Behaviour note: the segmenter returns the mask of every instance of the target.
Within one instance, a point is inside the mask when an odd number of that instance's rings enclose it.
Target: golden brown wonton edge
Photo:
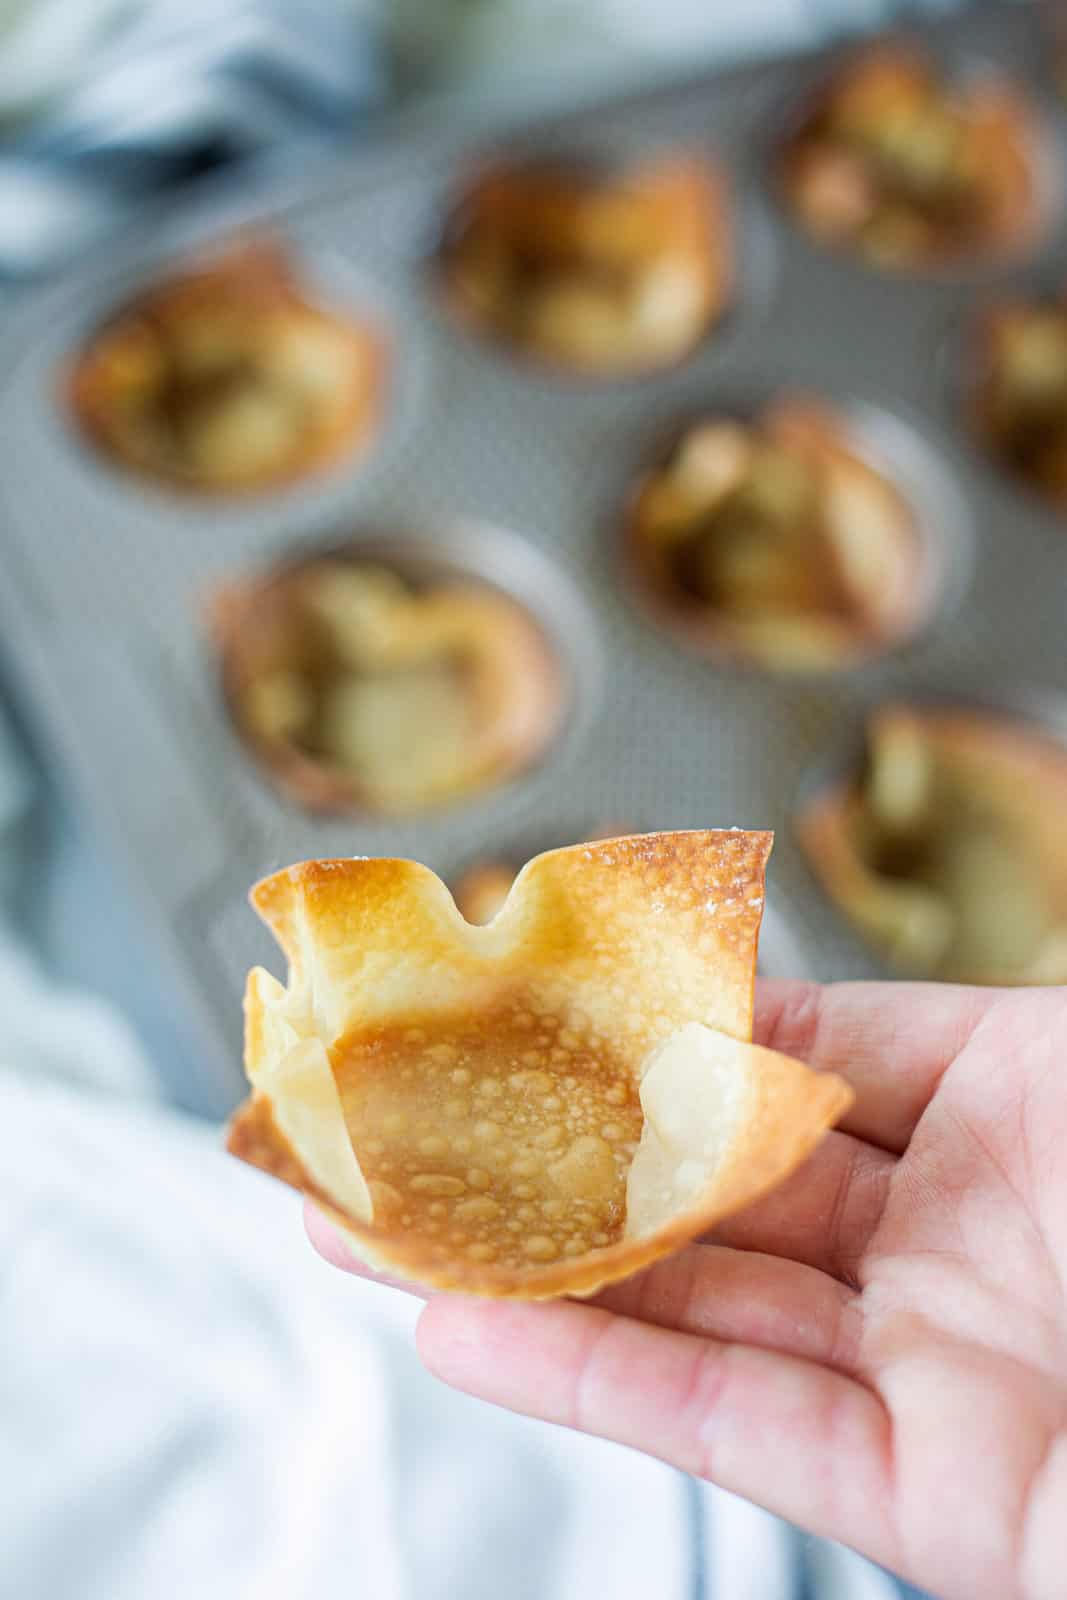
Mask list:
[[[259,571],[221,582],[207,595],[204,609],[205,627],[216,653],[219,686],[233,728],[265,779],[302,810],[316,815],[402,817],[418,812],[440,810],[528,768],[555,736],[565,713],[566,685],[550,634],[537,617],[526,610],[515,596],[455,573],[442,575],[441,586],[484,590],[498,608],[501,629],[508,629],[513,658],[525,651],[528,671],[542,688],[544,704],[542,726],[498,777],[494,771],[467,789],[432,797],[415,806],[390,808],[377,801],[355,774],[301,749],[293,740],[259,734],[241,708],[241,690],[255,679],[244,670],[249,638],[261,627],[264,611],[272,605],[297,606],[300,586],[305,576],[337,566],[380,567],[403,578],[407,567],[403,553],[390,559],[384,548],[391,535],[385,530],[306,555],[282,560]]]

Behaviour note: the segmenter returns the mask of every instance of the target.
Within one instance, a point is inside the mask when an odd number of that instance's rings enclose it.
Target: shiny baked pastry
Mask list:
[[[844,422],[814,401],[782,399],[753,421],[718,416],[690,425],[665,459],[639,482],[626,519],[630,563],[643,596],[661,620],[697,647],[784,671],[834,667],[884,648],[911,630],[923,608],[922,551],[911,508],[894,486],[854,451]]]
[[[1040,221],[1035,166],[1036,137],[1021,97],[1000,77],[984,76],[968,82],[949,78],[919,51],[883,46],[860,57],[831,83],[784,149],[779,170],[785,198],[804,226],[823,241],[852,249],[876,267],[901,269],[929,267],[1001,251],[1027,241]]]
[[[378,331],[308,302],[282,249],[270,243],[248,243],[159,284],[129,304],[95,332],[73,367],[71,401],[80,428],[99,451],[137,474],[190,490],[226,494],[262,489],[304,476],[365,445],[378,422],[385,374],[384,344]]]
[[[935,708],[900,706],[882,708],[868,723],[866,764],[839,784],[828,787],[805,808],[799,819],[799,838],[825,888],[853,924],[895,967],[920,975],[977,984],[1067,983],[1067,850],[1063,820],[1067,813],[1067,750],[1036,728],[1000,715],[957,707]]]
[[[655,369],[682,360],[704,337],[726,308],[731,289],[732,239],[725,179],[704,161],[679,157],[653,161],[616,175],[573,165],[542,163],[491,169],[470,187],[447,228],[440,262],[446,295],[454,312],[471,326],[540,361],[585,377],[613,377]]]
[[[1005,303],[987,312],[978,331],[976,367],[971,395],[972,418],[981,440],[1002,465],[1059,506],[1067,509],[1067,300]]]
[[[564,684],[557,659],[542,629],[516,601],[476,579],[449,577],[416,584],[374,558],[355,555],[318,558],[220,592],[214,610],[226,698],[237,726],[281,788],[309,809],[402,814],[460,798],[510,777],[540,756],[558,728],[565,708]]]
[[[589,1292],[670,1252],[775,1185],[804,1158],[852,1098],[843,1081],[751,1044],[753,979],[769,834],[731,831],[632,837],[554,851],[527,864],[490,927],[465,923],[444,885],[426,867],[397,859],[311,862],[277,873],[253,890],[253,901],[289,957],[287,987],[256,968],[246,994],[246,1066],[254,1092],[231,1126],[230,1150],[303,1189],[323,1207],[368,1264],[402,1278],[478,1294],[532,1298]]]

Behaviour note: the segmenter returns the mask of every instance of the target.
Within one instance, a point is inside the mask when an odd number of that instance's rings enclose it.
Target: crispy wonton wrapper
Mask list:
[[[530,1298],[589,1293],[664,1256],[773,1187],[803,1160],[852,1099],[843,1081],[750,1043],[756,947],[771,834],[733,830],[635,836],[551,851],[526,865],[494,922],[479,928],[464,922],[444,884],[426,867],[405,860],[330,860],[296,865],[259,883],[251,898],[289,958],[288,987],[255,968],[246,994],[246,1066],[254,1091],[230,1126],[229,1149],[310,1194],[346,1235],[354,1252],[375,1269],[434,1286],[493,1296]]]

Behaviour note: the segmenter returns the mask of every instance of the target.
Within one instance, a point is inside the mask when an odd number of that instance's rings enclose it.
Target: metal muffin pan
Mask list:
[[[776,207],[767,141],[833,63],[825,57],[766,63],[614,99],[527,130],[494,137],[401,131],[305,180],[257,197],[216,198],[187,215],[151,218],[62,281],[25,299],[0,338],[0,431],[7,453],[0,488],[0,632],[31,715],[74,783],[139,902],[148,949],[197,1034],[198,1056],[175,1091],[204,1110],[224,1110],[241,1093],[239,1000],[246,968],[257,959],[278,970],[279,956],[244,901],[250,881],[286,862],[315,855],[398,854],[424,859],[446,877],[532,836],[572,837],[577,819],[632,819],[640,827],[769,826],[777,830],[763,966],[830,978],[880,970],[816,887],[792,835],[791,814],[804,777],[854,723],[856,709],[883,698],[1024,684],[1067,694],[1067,537],[1058,519],[985,464],[966,436],[941,369],[945,332],[1039,260],[1065,259],[1067,218],[1056,214],[1033,262],[924,278],[877,274],[817,248]],[[400,821],[314,818],[295,810],[265,783],[227,719],[204,615],[214,585],[379,529],[445,540],[486,577],[524,598],[553,625],[574,681],[575,712],[537,768],[466,803]],[[621,570],[621,508],[653,445],[675,421],[779,388],[808,392],[880,421],[888,466],[902,447],[953,576],[926,628],[889,654],[816,679],[792,679],[717,666],[685,652],[635,605]],[[83,449],[61,411],[61,372],[90,329],[134,288],[244,225],[269,229],[350,305],[382,306],[394,349],[394,398],[377,439],[359,458],[279,494],[231,500],[141,490]],[[707,149],[730,173],[741,222],[738,267],[741,298],[728,324],[675,370],[617,383],[550,378],[453,325],[433,284],[431,245],[472,164],[505,150],[594,147],[631,154],[661,146]],[[1067,119],[1043,90],[1036,17],[1023,7],[995,6],[921,32],[944,56],[979,54],[1022,76],[1062,145]]]

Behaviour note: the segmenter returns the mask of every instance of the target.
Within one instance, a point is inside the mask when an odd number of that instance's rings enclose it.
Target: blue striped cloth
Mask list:
[[[291,160],[310,146],[350,138],[362,119],[383,103],[386,82],[376,38],[352,7],[330,0],[227,0],[153,0],[115,13],[114,0],[37,0],[45,11],[63,12],[64,37],[49,45],[58,86],[41,71],[43,100],[22,110],[0,146],[0,278],[20,280],[61,265],[127,217],[144,197],[210,168],[241,160]],[[32,70],[20,28],[0,35],[0,113],[8,75],[24,82]],[[86,39],[82,58],[61,75],[70,40],[71,15],[110,14]]]

